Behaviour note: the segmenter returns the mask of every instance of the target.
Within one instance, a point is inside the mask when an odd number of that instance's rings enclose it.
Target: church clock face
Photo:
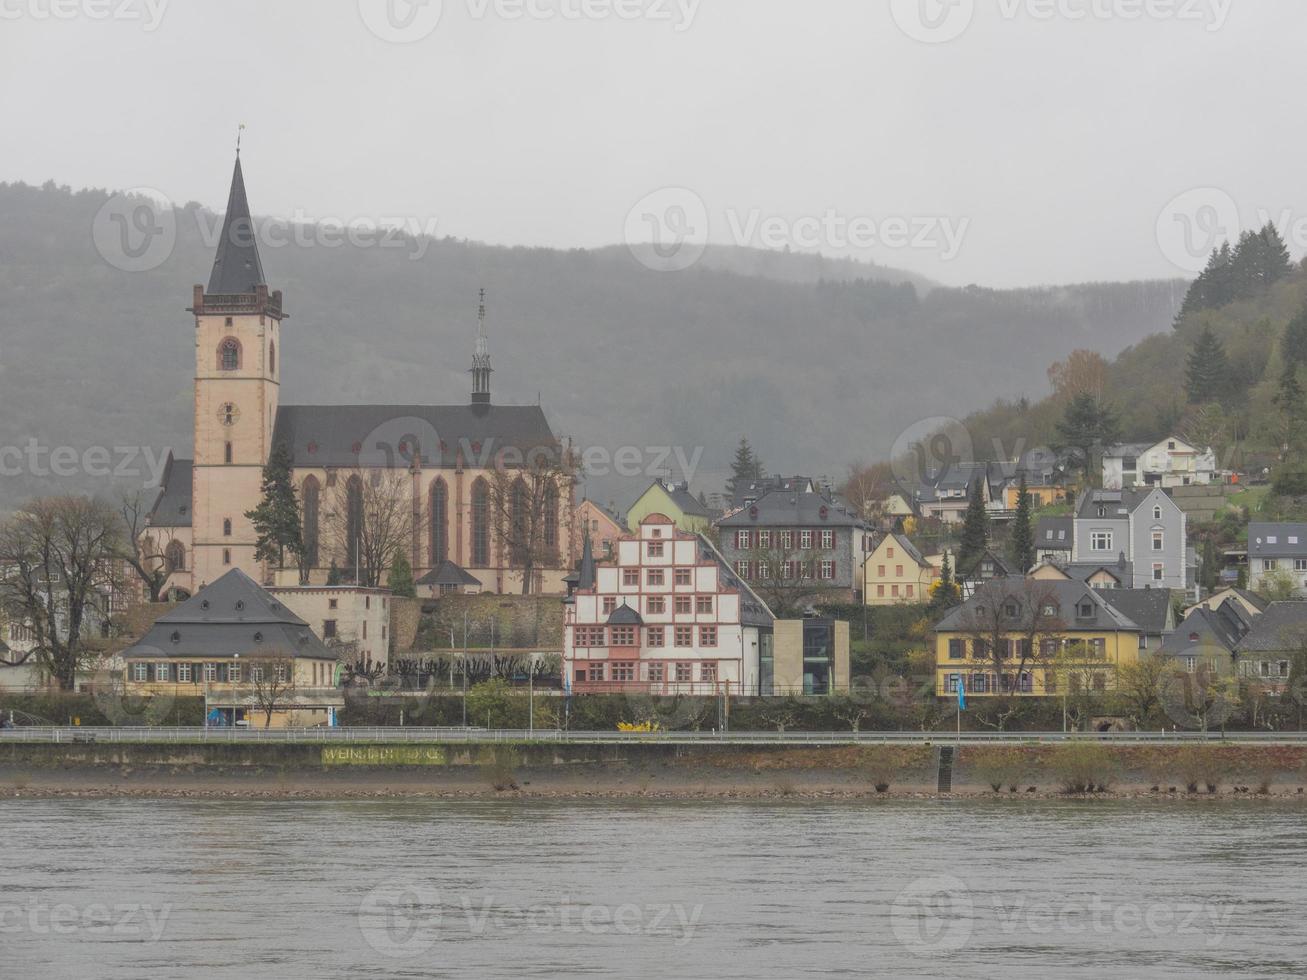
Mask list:
[[[218,411],[218,417],[221,424],[228,427],[233,426],[239,418],[240,413],[238,407],[233,403],[229,402],[221,405]]]

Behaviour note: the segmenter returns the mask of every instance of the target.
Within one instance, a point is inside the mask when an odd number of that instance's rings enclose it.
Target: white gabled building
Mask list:
[[[1215,453],[1211,448],[1200,448],[1173,436],[1154,444],[1120,444],[1110,447],[1104,452],[1102,461],[1103,489],[1119,490],[1135,486],[1172,488],[1182,486],[1210,484],[1215,480],[1217,467]]]
[[[596,565],[588,554],[584,557],[576,591],[567,601],[564,624],[564,687],[569,693],[728,694],[758,695],[762,678],[771,674],[774,617],[764,602],[742,581],[705,537],[679,530],[669,517],[656,513],[645,516],[633,535],[618,539],[614,563]]]

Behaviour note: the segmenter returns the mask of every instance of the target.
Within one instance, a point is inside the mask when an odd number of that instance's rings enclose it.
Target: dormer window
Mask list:
[[[1091,602],[1084,601],[1079,604],[1077,608],[1077,614],[1080,619],[1092,619],[1094,614],[1094,608]]]

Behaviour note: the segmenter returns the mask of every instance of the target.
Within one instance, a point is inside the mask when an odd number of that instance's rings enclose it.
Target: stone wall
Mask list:
[[[563,599],[558,596],[532,596],[484,594],[477,595],[453,595],[423,602],[421,619],[413,649],[418,652],[451,648],[452,628],[454,649],[463,649],[465,621],[468,649],[513,649],[552,652],[561,652],[563,641]]]

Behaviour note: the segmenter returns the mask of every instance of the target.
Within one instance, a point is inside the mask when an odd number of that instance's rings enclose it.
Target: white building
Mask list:
[[[1102,463],[1104,489],[1118,490],[1134,486],[1159,486],[1164,488],[1208,484],[1214,481],[1217,467],[1215,453],[1210,447],[1201,449],[1173,436],[1154,444],[1140,443],[1114,445],[1104,452]]]
[[[669,517],[654,513],[642,519],[636,534],[618,539],[614,563],[599,565],[584,560],[577,588],[564,610],[564,686],[571,693],[730,694],[757,695],[762,678],[773,671],[773,617],[767,606],[730,567],[706,538],[679,530]]]
[[[1259,593],[1269,576],[1288,577],[1299,595],[1307,595],[1307,523],[1250,523],[1248,534],[1249,589]]]
[[[308,623],[313,632],[330,648],[337,651],[341,659],[353,663],[369,663],[384,668],[388,663],[390,640],[390,591],[385,589],[348,586],[306,586],[295,585],[272,587],[267,590],[286,606],[290,611]]]

